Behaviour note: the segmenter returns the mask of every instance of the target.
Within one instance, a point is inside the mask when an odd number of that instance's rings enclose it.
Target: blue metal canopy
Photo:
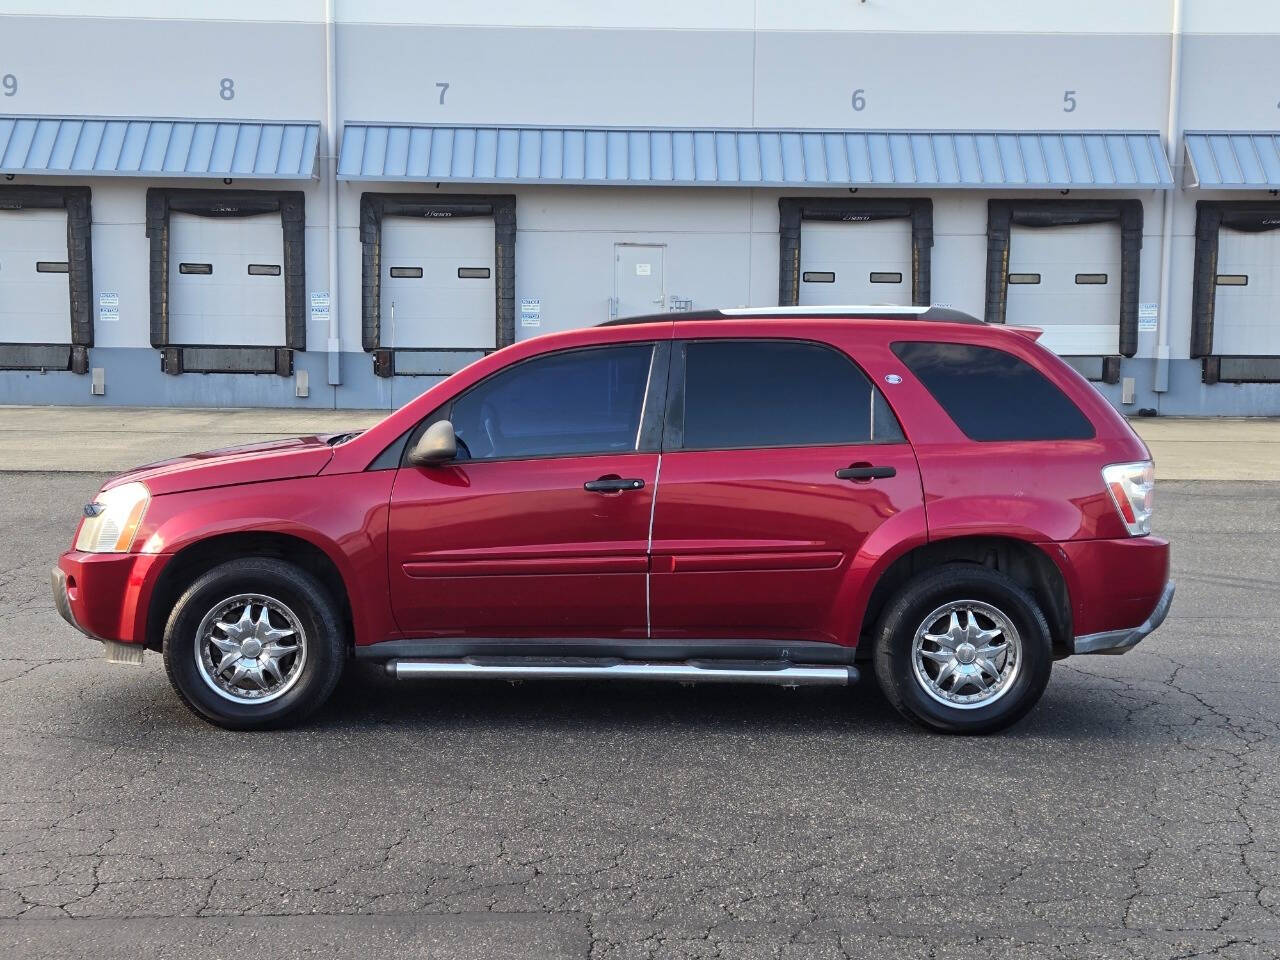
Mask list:
[[[1205,189],[1280,189],[1280,132],[1187,132],[1185,138],[1190,185]]]
[[[872,186],[1028,189],[1058,188],[1167,189],[1174,183],[1159,136],[1155,132],[879,131],[694,130],[428,126],[347,124],[343,132],[338,179],[515,183],[724,186]]]
[[[174,177],[188,178],[233,177],[260,179],[309,179],[315,176],[319,125],[314,123],[288,123],[245,121],[185,121],[147,118],[107,119],[57,117],[0,116],[0,172],[42,175]]]

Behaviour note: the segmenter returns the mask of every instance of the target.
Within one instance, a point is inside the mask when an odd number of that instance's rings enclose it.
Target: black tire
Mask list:
[[[975,564],[949,564],[928,570],[913,578],[885,608],[876,630],[873,656],[877,678],[886,698],[905,717],[936,732],[983,735],[1003,729],[1021,719],[1039,700],[1049,680],[1053,660],[1052,643],[1048,624],[1032,594],[1003,573]],[[966,708],[942,703],[928,692],[913,670],[913,641],[926,618],[947,604],[967,600],[989,605],[1005,616],[1020,636],[1021,664],[1001,694],[989,703]],[[966,685],[962,690],[977,690]]]
[[[293,564],[273,558],[251,557],[224,562],[195,579],[175,604],[164,631],[163,656],[170,682],[186,705],[200,717],[223,728],[238,730],[276,728],[296,724],[322,705],[331,694],[345,666],[346,640],[342,619],[333,598],[315,577]],[[204,618],[230,599],[244,594],[261,595],[278,602],[291,612],[304,632],[302,647],[306,655],[287,689],[266,702],[243,703],[217,692],[196,661],[197,639]],[[280,660],[282,664],[294,662],[287,657]]]

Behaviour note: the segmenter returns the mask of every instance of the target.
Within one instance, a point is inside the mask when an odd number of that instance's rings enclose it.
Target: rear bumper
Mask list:
[[[146,641],[146,618],[152,592],[168,556],[157,554],[92,554],[70,551],[61,556],[51,574],[51,586],[55,608],[66,621],[90,638],[106,643],[144,645]]]
[[[1175,590],[1175,582],[1168,581],[1151,613],[1143,623],[1131,629],[1114,630],[1074,637],[1072,653],[1076,655],[1087,654],[1107,654],[1114,655],[1123,654],[1134,647],[1163,623],[1171,606]]]

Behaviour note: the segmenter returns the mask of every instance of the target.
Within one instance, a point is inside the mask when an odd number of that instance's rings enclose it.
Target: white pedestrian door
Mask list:
[[[850,304],[911,305],[913,301],[911,284],[912,238],[910,221],[900,218],[882,220],[841,222],[803,221],[801,237],[801,273],[798,301],[799,305],[841,305]]]
[[[490,217],[386,217],[382,224],[381,291],[381,346],[401,349],[460,348],[496,348],[495,263],[495,225]]]
[[[657,313],[665,311],[664,262],[665,245],[620,243],[615,245],[615,281],[616,317],[626,317]]]
[[[243,217],[205,217],[184,213],[170,214],[169,282],[169,342],[178,345],[241,346],[283,346],[285,342],[285,295],[283,231],[280,214],[265,214]]]
[[[1121,245],[1120,227],[1112,222],[1037,228],[1013,226],[1010,238],[1006,322],[1043,328],[1041,343],[1062,356],[1111,356],[1119,353],[1119,332]]]
[[[67,219],[65,210],[29,210],[0,211],[0,342],[67,344],[71,338]]]
[[[1220,229],[1215,295],[1215,304],[1212,347],[1215,354],[1280,356],[1280,230],[1246,232],[1224,227]]]

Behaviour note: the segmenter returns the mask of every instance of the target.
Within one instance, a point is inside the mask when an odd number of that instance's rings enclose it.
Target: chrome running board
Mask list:
[[[597,662],[576,658],[467,657],[460,660],[392,659],[386,663],[387,672],[397,678],[462,679],[494,679],[517,680],[541,678],[557,679],[653,680],[686,683],[722,682],[787,686],[852,685],[860,674],[855,666],[796,665],[779,661],[753,663],[702,661],[647,663],[603,659]]]

